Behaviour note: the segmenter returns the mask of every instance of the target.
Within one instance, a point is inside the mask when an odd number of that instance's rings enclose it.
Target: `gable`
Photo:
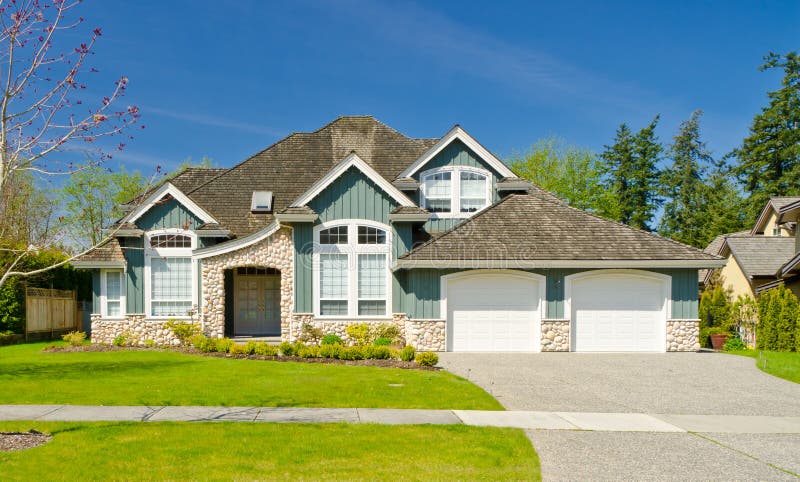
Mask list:
[[[205,222],[177,200],[168,196],[154,204],[138,218],[136,222],[137,226],[146,231],[159,229],[176,228],[194,230]]]
[[[319,222],[325,222],[340,219],[365,219],[377,221],[385,224],[389,224],[389,214],[399,203],[391,197],[371,179],[356,167],[351,166],[323,189],[306,205],[319,215]]]
[[[460,140],[456,139],[438,153],[415,173],[413,178],[419,181],[421,174],[426,171],[444,167],[461,166],[473,167],[489,171],[495,180],[501,176],[493,166],[478,155],[464,143]]]

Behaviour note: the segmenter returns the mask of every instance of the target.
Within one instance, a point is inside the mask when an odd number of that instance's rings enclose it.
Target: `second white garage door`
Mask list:
[[[659,352],[665,350],[665,327],[669,277],[652,273],[606,273],[599,271],[593,274],[580,275],[566,282],[571,293],[570,300],[572,317],[574,351],[642,351]]]
[[[448,333],[448,349],[454,351],[486,351],[491,352],[514,351],[521,352],[539,351],[540,341],[540,297],[545,283],[535,275],[524,273],[481,273],[476,271],[475,273],[461,274],[449,277],[443,284],[446,294]]]

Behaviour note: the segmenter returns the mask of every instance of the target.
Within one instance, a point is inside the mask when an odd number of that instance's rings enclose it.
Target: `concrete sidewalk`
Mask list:
[[[0,421],[25,420],[56,421],[213,421],[307,423],[443,424],[461,424],[475,426],[510,427],[531,430],[572,430],[614,432],[706,432],[740,434],[777,434],[800,433],[800,417],[725,415],[695,415],[618,413],[515,411],[440,410],[398,409],[332,408],[236,407],[194,406],[93,406],[71,405],[0,405]]]

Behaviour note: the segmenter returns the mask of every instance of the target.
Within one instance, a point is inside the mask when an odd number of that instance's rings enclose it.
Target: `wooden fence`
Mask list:
[[[58,332],[74,330],[80,330],[80,317],[78,312],[77,291],[73,290],[60,290],[37,288],[26,288],[26,314],[25,333],[26,341],[29,333],[44,333],[48,332],[52,335]]]

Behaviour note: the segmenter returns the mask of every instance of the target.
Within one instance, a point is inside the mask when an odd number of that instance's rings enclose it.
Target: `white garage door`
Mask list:
[[[539,351],[540,341],[540,281],[533,277],[500,273],[461,276],[447,281],[447,312],[449,349],[453,351],[486,351],[490,352],[513,351]]]
[[[659,352],[665,350],[666,285],[670,280],[648,276],[603,274],[575,279],[571,284],[571,306],[574,331],[574,350],[579,351],[651,351]]]

